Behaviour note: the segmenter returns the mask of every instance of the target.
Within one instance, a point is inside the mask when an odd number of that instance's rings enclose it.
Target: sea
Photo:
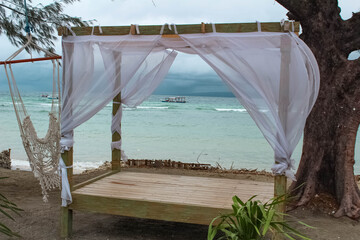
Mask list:
[[[274,160],[274,152],[247,112],[234,97],[220,97],[186,96],[186,103],[168,103],[161,101],[169,96],[157,95],[152,95],[137,108],[124,108],[122,124],[122,147],[129,159],[154,159],[179,161],[193,163],[206,163],[228,169],[237,169],[244,168],[270,171]],[[79,172],[100,166],[106,161],[111,161],[111,116],[112,106],[109,104],[92,118],[77,128],[74,133],[74,171]],[[9,93],[0,93],[0,151],[11,148],[12,168],[26,170],[30,169],[26,154],[23,148],[17,122]],[[27,93],[22,95],[24,103],[37,131],[39,137],[44,137],[48,127],[48,115],[51,105],[51,100],[41,97],[42,93]],[[301,157],[302,143],[301,139],[292,156],[297,166]],[[355,174],[360,174],[360,148],[356,147],[355,158]],[[358,133],[357,139],[357,147],[360,142]]]

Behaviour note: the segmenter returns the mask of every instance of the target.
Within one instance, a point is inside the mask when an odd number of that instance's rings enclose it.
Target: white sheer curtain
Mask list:
[[[118,44],[105,44],[103,43],[99,44],[106,71],[110,79],[116,79],[113,88],[118,89],[118,85],[120,85],[121,93],[121,103],[129,107],[134,107],[140,104],[151,95],[167,74],[177,54],[175,51],[169,51],[162,47],[154,46],[143,61],[139,65],[133,64],[137,61],[139,49],[142,43],[138,43],[140,39],[134,38],[133,40],[119,46]],[[118,132],[121,136],[121,128],[122,108],[121,106],[114,117],[113,115],[111,129],[112,133]],[[111,149],[121,149],[121,141],[111,143]],[[131,77],[130,79],[126,77],[126,72],[131,72]]]
[[[161,36],[142,36],[140,37],[129,35],[123,36],[69,36],[63,38],[63,60],[64,66],[62,96],[61,127],[62,138],[61,143],[62,150],[66,150],[73,146],[73,129],[89,119],[104,107],[120,92],[122,93],[122,102],[132,107],[137,106],[151,94],[166,75],[176,55],[175,51],[169,51],[162,47],[156,45]],[[71,202],[71,198],[69,186],[66,175],[66,166],[61,158],[60,163],[62,170],[62,188],[63,207]],[[119,111],[119,115],[114,117],[112,128],[115,131],[120,131],[118,127],[121,116],[121,111]],[[118,148],[120,143],[115,143],[114,147]]]
[[[314,104],[319,90],[319,72],[316,60],[308,47],[295,35],[291,33],[271,33],[257,32],[255,33],[228,33],[194,34],[180,35],[183,40],[200,56],[211,66],[229,87],[243,106],[244,106],[274,150],[276,163],[272,169],[275,174],[284,174],[295,180],[292,170],[293,164],[291,156],[302,134],[306,119]]]
[[[153,92],[167,73],[177,53],[165,49],[174,49],[188,53],[198,54],[213,68],[229,87],[254,120],[271,146],[274,150],[276,163],[273,168],[273,172],[277,174],[284,174],[294,179],[291,169],[293,165],[291,158],[293,151],[300,138],[307,118],[318,94],[320,77],[318,67],[315,59],[309,48],[293,33],[217,33],[180,35],[180,38],[165,39],[160,36],[129,35],[123,36],[69,36],[63,38],[63,61],[64,65],[61,122],[62,139],[61,144],[63,149],[67,149],[73,145],[72,135],[73,129],[90,118],[110,102],[121,91],[121,102],[131,107],[137,106]],[[64,164],[61,160],[63,184],[62,197],[64,206],[71,201],[71,197]],[[121,110],[113,118],[111,132],[120,132]],[[112,143],[112,148],[120,148],[121,141]]]

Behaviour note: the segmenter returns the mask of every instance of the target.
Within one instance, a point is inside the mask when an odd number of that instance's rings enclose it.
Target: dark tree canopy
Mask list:
[[[57,33],[56,28],[60,26],[69,25],[82,26],[87,25],[87,22],[83,22],[80,18],[70,16],[62,13],[66,4],[70,4],[80,0],[55,0],[51,3],[47,5],[39,4],[35,6],[32,5],[32,0],[26,0],[28,20],[31,28],[31,32],[34,42],[37,44],[47,48],[53,50],[54,45],[53,41],[57,39]],[[13,45],[18,46],[22,45],[27,41],[25,29],[26,24],[25,15],[24,0],[2,0],[0,3],[0,35],[5,35]]]
[[[319,95],[316,103],[307,120],[304,133],[303,155],[296,176],[298,181],[293,183],[291,188],[296,190],[294,194],[298,197],[297,205],[306,205],[318,194],[327,194],[331,196],[338,202],[339,206],[335,216],[348,216],[352,218],[360,218],[360,192],[354,177],[354,153],[356,137],[360,121],[360,59],[348,60],[349,53],[360,49],[360,12],[354,13],[350,19],[344,21],[340,15],[340,10],[337,0],[276,0],[289,11],[288,16],[294,20],[300,21],[303,31],[301,37],[312,50],[319,64],[321,79]]]

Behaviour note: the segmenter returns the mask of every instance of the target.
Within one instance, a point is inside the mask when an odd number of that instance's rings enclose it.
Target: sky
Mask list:
[[[74,16],[80,17],[84,20],[96,20],[95,25],[109,26],[137,24],[144,25],[161,25],[165,23],[186,24],[194,24],[203,22],[210,23],[226,23],[249,22],[279,22],[286,17],[287,10],[273,0],[195,0],[184,0],[180,1],[170,0],[83,0],[65,8],[65,13]],[[165,79],[155,92],[157,94],[180,95],[204,95],[231,96],[227,88],[213,70],[196,55],[179,54]],[[27,63],[14,67],[14,73],[21,91],[35,91],[42,92],[51,91],[51,67],[49,63],[44,62],[40,63]],[[360,11],[360,0],[339,0],[339,4],[342,10],[341,14],[343,19],[348,19],[352,12]],[[0,59],[5,59],[16,50],[3,35],[0,39],[1,48]],[[3,69],[0,69],[0,92],[7,91],[8,87]],[[60,37],[56,44],[56,53],[61,53]],[[29,58],[26,53],[23,58]],[[36,0],[32,2],[45,2]]]

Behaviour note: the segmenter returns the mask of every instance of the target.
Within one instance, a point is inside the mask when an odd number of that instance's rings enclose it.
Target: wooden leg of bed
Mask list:
[[[287,177],[283,175],[279,175],[274,177],[274,197],[276,197],[283,196],[284,200],[286,198],[287,188]],[[275,210],[281,213],[285,214],[286,212],[286,202],[283,202],[275,206]],[[284,235],[280,232],[276,232],[275,235],[275,240],[283,240],[285,239]],[[279,215],[277,221],[284,221],[284,217],[283,215]],[[283,231],[283,229],[284,228],[280,227],[280,230]]]
[[[61,238],[68,238],[72,233],[72,231],[73,211],[67,207],[61,207],[61,223],[60,230]]]

